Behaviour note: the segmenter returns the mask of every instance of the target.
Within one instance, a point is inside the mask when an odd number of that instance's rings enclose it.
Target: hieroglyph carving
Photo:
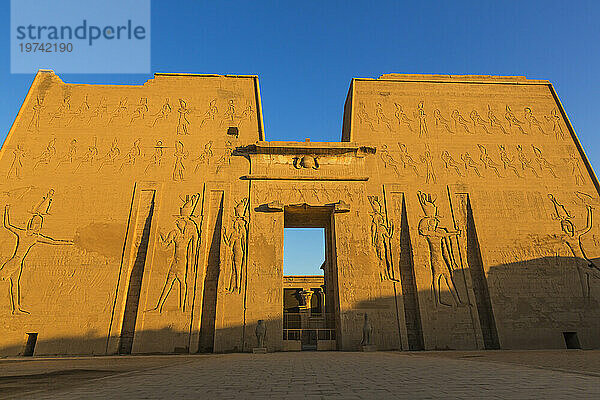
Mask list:
[[[547,135],[547,134],[543,129],[540,122],[539,121],[535,116],[533,113],[532,109],[529,107],[525,107],[524,110],[524,117],[527,122],[528,122],[530,130],[531,129],[535,128],[534,127],[542,133],[542,134]]]
[[[22,179],[23,160],[27,154],[22,144],[17,144],[13,152],[13,159],[6,177],[11,179],[12,175],[18,179]]]
[[[362,125],[367,124],[370,128],[370,130],[374,130],[373,122],[368,113],[366,110],[366,106],[365,106],[364,102],[359,102],[357,113],[357,118],[358,116],[359,121]]]
[[[407,127],[410,132],[414,132],[413,131],[411,124],[412,120],[408,117],[404,111],[402,106],[398,103],[394,103],[395,109],[395,118],[397,119],[398,123],[399,126],[403,126]]]
[[[377,196],[367,196],[372,209],[371,216],[372,220],[371,225],[371,237],[372,245],[375,250],[378,259],[379,267],[379,276],[382,281],[389,280],[394,281],[398,281],[395,276],[393,265],[391,242],[394,232],[394,227],[392,222],[388,221],[384,213],[383,207]]]
[[[396,174],[400,176],[400,173],[398,169],[396,161],[390,153],[387,145],[383,144],[380,148],[379,150],[379,154],[384,166],[384,168],[390,167],[394,170]]]
[[[218,109],[216,105],[217,99],[213,98],[209,103],[207,110],[203,116],[199,126],[201,128],[208,121],[214,121],[216,116],[218,113]]]
[[[186,312],[188,293],[194,282],[193,278],[197,276],[198,258],[198,251],[200,243],[200,231],[201,221],[197,222],[198,217],[194,215],[200,196],[198,193],[190,196],[188,194],[183,200],[183,204],[180,208],[179,215],[176,215],[175,226],[166,236],[160,233],[161,242],[168,248],[173,246],[173,254],[170,260],[169,269],[156,306],[148,311],[157,311],[161,313],[164,305],[175,283],[177,283],[179,292],[179,308],[184,312]]]
[[[215,173],[219,173],[223,167],[229,166],[231,163],[231,158],[234,151],[234,146],[232,142],[228,140],[225,143],[225,145],[223,153],[215,163],[216,164],[216,168]]]
[[[454,170],[457,174],[458,176],[462,176],[461,169],[461,165],[456,161],[454,159],[449,153],[447,150],[444,150],[441,155],[441,158],[443,162],[446,169],[449,170]]]
[[[166,120],[172,110],[172,108],[170,105],[169,100],[167,97],[162,105],[159,111],[151,116],[155,117],[154,118],[153,121],[151,125],[153,127],[160,121]]]
[[[405,168],[410,167],[418,178],[419,174],[417,164],[409,153],[407,148],[405,144],[398,143],[398,144],[400,151],[400,160],[402,163],[404,169]]]
[[[441,111],[439,109],[435,109],[433,116],[434,114],[435,125],[439,130],[443,127],[446,131],[450,133],[454,133],[454,132],[450,127],[450,121],[446,119],[441,115]]]
[[[163,142],[159,139],[154,146],[154,150],[150,156],[147,164],[144,170],[145,173],[152,169],[160,167],[162,163],[162,159],[164,155],[164,150],[167,146],[163,146]]]
[[[184,144],[180,141],[175,141],[175,150],[174,155],[175,159],[174,164],[172,175],[172,179],[175,181],[183,181],[184,179],[185,167],[183,162],[188,156],[188,151],[184,149]]]
[[[41,113],[45,107],[43,103],[43,98],[39,96],[36,97],[36,102],[32,108],[32,117],[28,125],[28,130],[32,130],[39,131],[40,123],[40,117]]]
[[[180,98],[179,103],[180,105],[177,111],[179,115],[178,118],[176,133],[180,135],[189,135],[189,128],[190,122],[188,116],[191,112],[191,110],[188,106],[185,100]]]
[[[232,293],[241,293],[243,277],[246,271],[247,261],[247,246],[248,224],[248,198],[244,198],[238,202],[234,208],[234,214],[232,226],[229,231],[225,227],[223,236],[225,244],[229,247],[230,253],[230,265],[229,282],[226,291]]]
[[[506,105],[505,119],[508,121],[509,127],[510,128],[514,126],[515,127],[519,130],[519,132],[523,134],[528,134],[523,130],[522,125],[522,121],[518,120],[515,115],[512,111],[509,105]]]
[[[540,171],[544,172],[544,169],[548,170],[553,177],[557,179],[557,176],[554,170],[555,166],[548,161],[545,157],[543,157],[541,149],[533,145],[532,144],[533,151],[540,170]]]
[[[229,100],[227,108],[224,113],[224,122],[227,124],[231,125],[235,125],[236,112],[235,109],[235,104],[233,99]]]
[[[48,125],[52,125],[57,119],[59,121],[69,114],[71,109],[71,98],[68,94],[63,97],[62,103],[56,108],[54,112],[49,113]]]
[[[498,170],[499,165],[494,161],[491,158],[488,153],[486,148],[482,145],[479,144],[477,145],[480,151],[480,159],[485,168],[493,170],[497,177],[502,177]]]
[[[454,305],[463,305],[454,280],[454,271],[459,270],[459,264],[456,260],[456,253],[460,251],[459,247],[458,238],[462,232],[458,229],[450,230],[444,227],[441,227],[438,213],[438,209],[435,203],[436,199],[429,194],[423,193],[419,191],[417,196],[425,216],[419,221],[418,228],[418,233],[427,240],[430,258],[430,264],[432,276],[431,289],[434,301],[436,306],[440,305],[453,306],[443,300],[442,293],[442,280],[454,300]]]
[[[505,129],[500,120],[495,114],[492,109],[490,105],[488,103],[488,112],[487,114],[489,122],[491,127],[495,127],[499,128],[502,132],[504,134],[508,134],[508,133]]]
[[[213,143],[212,141],[208,141],[205,145],[203,150],[199,156],[195,159],[192,161],[196,161],[196,165],[193,172],[197,172],[201,167],[205,165],[208,166],[213,155],[212,147]]]
[[[10,221],[10,204],[5,204],[3,225],[5,229],[12,233],[16,238],[14,249],[12,255],[8,260],[4,262],[0,268],[0,281],[9,281],[9,294],[11,310],[12,314],[31,314],[23,309],[20,302],[21,292],[20,279],[25,265],[25,261],[31,249],[37,244],[64,245],[72,245],[74,241],[66,240],[54,239],[41,233],[43,226],[44,216],[48,215],[54,192],[51,188],[48,193],[42,199],[31,211],[32,215],[24,228],[13,225]]]
[[[561,241],[568,247],[571,253],[576,259],[576,264],[581,286],[583,298],[590,299],[590,275],[600,279],[600,270],[587,256],[584,250],[581,239],[585,235],[592,229],[593,219],[593,210],[590,204],[586,204],[586,209],[587,213],[586,220],[586,226],[578,230],[573,223],[574,216],[567,211],[563,204],[560,204],[553,194],[548,194],[548,198],[552,201],[555,210],[555,214],[551,215],[553,219],[560,221],[562,233],[560,237]]]
[[[77,171],[80,167],[84,165],[88,165],[92,166],[93,165],[95,160],[99,153],[97,146],[97,137],[93,137],[92,144],[88,147],[87,151],[80,160],[74,171]]]
[[[433,166],[433,157],[431,153],[427,144],[425,144],[425,150],[424,154],[420,157],[421,161],[425,166],[426,170],[426,183],[434,183],[436,182],[436,178]]]
[[[470,134],[477,133],[478,129],[488,134],[492,134],[498,130],[505,134],[509,134],[511,129],[515,128],[522,134],[527,134],[535,131],[545,135],[549,135],[541,122],[535,115],[531,107],[523,107],[523,119],[518,118],[509,105],[505,105],[504,122],[496,115],[491,106],[487,104],[487,119],[473,108],[466,119],[457,108],[450,113],[451,120],[444,118],[440,109],[433,109],[433,119],[438,132],[445,131],[452,133],[463,131]],[[375,120],[370,118],[364,103],[360,101],[357,112],[360,123],[368,124],[373,131],[375,122],[378,126],[385,124],[391,132],[393,130],[389,120],[385,115],[381,103],[377,103],[375,107]],[[557,109],[552,109],[549,115],[544,116],[545,120],[551,123],[552,131],[558,139],[564,140],[564,134],[561,122],[562,118]],[[423,101],[419,101],[414,117],[419,124],[419,137],[424,137],[428,134],[427,117]],[[410,132],[414,132],[411,125],[413,121],[408,117],[399,103],[394,103],[395,109],[395,116],[398,126],[405,126]],[[530,132],[525,132],[524,125],[528,125]],[[508,131],[505,127],[503,123],[508,123]]]
[[[108,111],[108,107],[106,103],[106,98],[102,97],[99,101],[98,105],[91,110],[90,116],[88,119],[87,124],[89,125],[95,119],[101,119],[105,117],[107,115]]]
[[[136,121],[140,119],[142,120],[144,119],[146,114],[149,110],[148,105],[148,99],[145,97],[141,97],[138,104],[135,108],[131,116],[131,118],[129,124],[130,126]]]
[[[474,132],[476,132],[476,128],[479,127],[483,129],[487,134],[491,134],[493,133],[489,131],[487,127],[488,121],[484,120],[479,114],[476,110],[472,110],[469,116],[473,122],[473,128]]]
[[[576,153],[571,153],[569,158],[566,161],[570,168],[572,176],[574,179],[576,185],[580,186],[585,183],[585,179],[584,175],[582,171],[582,167],[580,158]]]
[[[385,125],[389,131],[390,131],[394,130],[392,128],[391,121],[385,114],[381,103],[377,103],[376,105],[375,114],[376,118],[376,122],[378,126]]]
[[[531,164],[531,162],[524,153],[521,145],[517,145],[516,147],[517,151],[517,155],[518,159],[521,164],[522,171],[529,170],[538,178],[540,177],[536,170]]]
[[[418,102],[417,111],[414,116],[418,119],[419,123],[419,137],[421,138],[427,135],[428,131],[427,126],[426,115],[424,109],[424,105],[423,101]]]
[[[106,154],[101,160],[100,167],[99,165],[98,171],[102,170],[103,167],[108,166],[114,166],[117,158],[121,153],[121,152],[118,146],[118,142],[117,138],[114,138],[114,139],[109,150]]]
[[[553,109],[550,114],[551,115],[545,116],[546,120],[547,120],[552,123],[552,130],[555,135],[556,139],[564,140],[565,136],[560,123],[561,119],[562,119],[557,109]]]
[[[116,119],[120,119],[125,113],[128,107],[127,104],[128,100],[127,97],[122,97],[124,98],[121,98],[119,103],[116,108],[112,112],[108,122],[107,125],[109,125]]]
[[[131,167],[135,166],[136,161],[141,155],[140,143],[141,139],[137,139],[133,142],[132,146],[126,155],[118,171],[122,171],[124,167]]]
[[[38,156],[33,158],[36,162],[33,167],[33,170],[41,166],[48,166],[56,154],[56,150],[55,146],[56,142],[56,138],[52,138],[49,142],[44,151]]]
[[[464,152],[466,153],[461,154],[461,159],[463,162],[465,167],[466,175],[468,176],[470,170],[472,170],[478,177],[482,176],[479,170],[479,164],[475,161],[473,159],[468,152]]]
[[[513,164],[513,160],[508,156],[507,151],[504,145],[499,145],[500,159],[503,164],[504,169],[507,170],[509,169],[513,171],[517,177],[521,178],[522,177],[519,173],[517,167]]]
[[[459,111],[455,109],[451,114],[451,118],[453,119],[454,123],[454,131],[457,131],[459,126],[467,133],[472,133],[469,127],[468,121],[461,115]]]

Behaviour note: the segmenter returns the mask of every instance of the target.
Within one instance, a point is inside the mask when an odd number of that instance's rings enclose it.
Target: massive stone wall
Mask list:
[[[140,86],[117,86],[66,84],[48,70],[37,75],[1,151],[0,168],[3,172],[1,203],[5,224],[0,233],[0,247],[3,259],[0,312],[3,322],[3,354],[20,352],[26,331],[39,333],[36,354],[189,351],[198,347],[202,307],[215,314],[215,302],[239,302],[222,296],[217,299],[215,284],[215,266],[227,264],[243,239],[235,205],[248,198],[249,184],[236,179],[249,168],[246,158],[232,156],[234,150],[263,137],[257,77],[161,74]],[[218,324],[227,325],[227,316],[217,315]],[[13,292],[14,305],[8,300],[9,285]],[[231,323],[239,326],[240,318]]]
[[[386,200],[388,221],[395,221],[395,234],[399,233],[398,213],[405,212],[411,256],[408,261],[414,271],[420,320],[425,348],[524,348],[560,347],[564,345],[562,332],[577,331],[585,347],[598,347],[598,269],[592,260],[599,256],[598,195],[597,181],[550,82],[511,77],[391,75],[376,80],[355,78],[349,90],[342,139],[361,144],[377,145],[377,156],[367,158],[369,175],[379,177],[368,181],[369,192]],[[451,274],[449,270],[465,270],[465,274]]]
[[[0,233],[0,315],[3,321],[0,354],[22,354],[27,333],[39,333],[35,354],[95,354],[216,351],[250,351],[255,345],[254,329],[258,320],[266,320],[268,350],[283,350],[283,232],[285,227],[322,227],[326,233],[325,285],[328,311],[335,315],[337,349],[360,349],[364,316],[368,313],[376,346],[381,349],[563,348],[563,332],[577,332],[583,347],[599,347],[599,264],[598,183],[551,84],[518,77],[385,75],[378,79],[353,79],[343,117],[342,143],[265,142],[257,77],[162,74],[140,86],[68,85],[50,71],[39,71],[0,153],[0,173],[6,174],[0,192],[4,223]]]

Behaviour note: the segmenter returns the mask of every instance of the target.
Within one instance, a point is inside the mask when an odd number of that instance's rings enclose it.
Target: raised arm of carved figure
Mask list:
[[[38,241],[39,243],[55,245],[73,245],[74,243],[72,240],[54,239],[50,237],[45,235],[39,234],[38,237]]]
[[[592,228],[592,221],[593,223],[592,214],[592,207],[589,205],[586,206],[587,212],[587,214],[586,227],[582,229],[577,232],[578,235],[583,235],[590,231]]]
[[[448,237],[458,235],[456,236],[461,236],[461,231],[460,229],[452,230],[448,230],[448,228],[442,227],[438,227],[437,230],[441,237]]]
[[[447,237],[454,236],[461,236],[461,232],[462,233],[460,229],[456,229],[458,230],[448,231],[447,231],[445,236]]]
[[[5,204],[4,216],[4,220],[3,222],[6,229],[15,234],[19,231],[24,231],[24,229],[14,226],[10,223],[9,216],[9,210],[10,206],[7,204],[6,206]]]

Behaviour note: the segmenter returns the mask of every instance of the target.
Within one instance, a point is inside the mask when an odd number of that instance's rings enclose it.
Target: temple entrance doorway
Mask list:
[[[329,207],[287,206],[285,210],[283,300],[283,342],[285,351],[336,350],[336,320],[335,315],[336,283],[333,279],[334,260],[332,251],[334,236],[331,227],[333,214]]]

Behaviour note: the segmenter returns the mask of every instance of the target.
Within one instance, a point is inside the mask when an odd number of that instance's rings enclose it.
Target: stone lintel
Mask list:
[[[317,181],[368,181],[370,177],[366,176],[357,176],[353,177],[345,176],[317,176],[313,175],[299,176],[290,175],[282,176],[271,176],[259,174],[253,174],[249,175],[244,175],[239,178],[245,180],[294,180]]]
[[[303,154],[318,155],[340,155],[350,153],[354,153],[358,156],[365,154],[374,154],[376,151],[376,147],[364,146],[354,143],[342,142],[276,142],[260,141],[255,144],[247,146],[242,149],[238,149],[238,152],[243,152],[249,154],[260,154],[299,155]]]

